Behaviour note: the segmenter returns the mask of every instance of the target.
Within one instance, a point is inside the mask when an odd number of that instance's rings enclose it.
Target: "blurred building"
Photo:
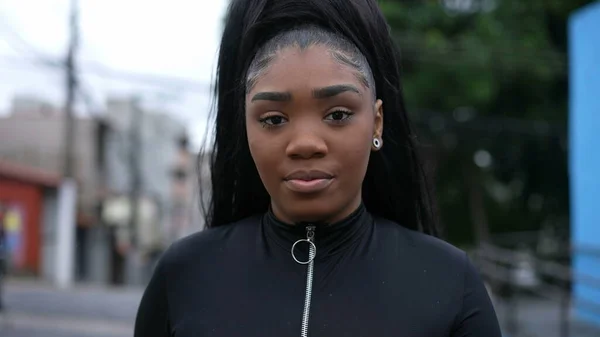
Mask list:
[[[134,99],[109,100],[105,121],[107,128],[103,150],[104,158],[102,177],[106,191],[103,222],[110,226],[114,243],[117,247],[117,252],[133,245],[136,249],[133,255],[121,253],[121,257],[113,256],[116,265],[122,264],[127,272],[123,275],[115,275],[115,282],[141,283],[147,278],[148,267],[170,243],[184,235],[202,228],[197,205],[194,201],[197,189],[195,174],[195,157],[188,148],[185,126],[163,112],[143,111]],[[132,190],[139,196],[137,211],[137,226],[132,226],[131,221],[132,209]]]
[[[209,178],[208,161],[204,158],[200,157],[189,150],[187,138],[181,138],[175,164],[172,169],[172,180],[171,191],[172,205],[170,215],[170,226],[167,233],[168,242],[172,242],[192,233],[203,229],[205,225],[201,212],[201,207],[199,185],[200,187],[197,173],[201,171],[202,177],[202,188],[205,194],[204,198],[208,198],[209,187],[207,183]]]
[[[16,97],[12,103],[12,110],[8,116],[0,119],[0,158],[35,168],[41,169],[54,174],[61,174],[63,166],[64,121],[63,114],[46,102],[38,101],[30,97]],[[91,118],[78,118],[76,122],[75,169],[75,177],[80,183],[80,195],[79,202],[80,212],[79,216],[81,220],[78,224],[82,226],[87,226],[91,223],[98,195],[98,177],[99,169],[97,165],[99,153],[98,121]]]
[[[570,41],[569,56],[571,61],[570,76],[571,85],[570,96],[570,176],[572,224],[571,229],[571,244],[573,248],[572,265],[574,278],[573,283],[573,299],[575,315],[600,329],[600,216],[598,210],[598,191],[600,187],[600,152],[597,147],[600,141],[598,130],[600,126],[600,104],[597,96],[600,91],[600,68],[598,62],[600,55],[600,2],[596,2],[579,9],[571,16],[569,26]]]
[[[56,186],[61,178],[64,154],[63,147],[64,121],[62,113],[48,103],[32,97],[17,96],[13,99],[12,108],[8,116],[0,119],[0,158],[7,166],[20,167],[19,172],[41,172],[45,175],[54,176]],[[98,124],[96,120],[89,118],[80,118],[76,120],[75,172],[75,176],[79,186],[76,236],[77,244],[76,274],[80,279],[85,277],[86,268],[86,233],[96,222],[97,201],[99,197],[98,174],[97,160],[99,155],[97,134]],[[38,265],[33,269],[27,268],[28,273],[43,277],[49,278],[53,263],[51,250],[42,247],[54,247],[57,227],[37,220],[36,211],[31,208],[23,209],[22,217],[28,219],[23,236],[29,238],[29,242],[38,242],[29,248],[30,253],[37,256],[29,259],[38,261]],[[10,196],[14,196],[17,190],[14,185],[9,186],[5,181],[1,184]],[[43,206],[55,212],[57,205],[48,201]],[[16,207],[24,201],[11,197],[8,201]],[[35,182],[36,178],[26,178],[27,182]],[[25,271],[20,269],[12,271],[18,273]]]
[[[2,223],[5,227],[9,269],[18,275],[40,275],[47,279],[52,279],[54,274],[52,258],[55,250],[53,234],[56,224],[57,217],[56,210],[58,188],[60,184],[60,176],[41,169],[37,169],[24,165],[15,164],[4,160],[0,160],[0,204],[6,209]]]
[[[82,281],[124,283],[143,283],[150,263],[174,240],[202,227],[198,210],[195,170],[195,156],[188,150],[185,126],[165,113],[142,110],[135,99],[109,99],[106,112],[95,117],[76,117],[75,152],[75,177],[78,183],[78,206],[76,240],[76,261],[77,279]],[[37,172],[60,179],[63,157],[64,114],[53,106],[34,97],[15,97],[9,116],[0,119],[0,158],[7,167],[21,167],[16,171]],[[53,226],[45,224],[43,219],[35,215],[37,211],[20,212],[27,221],[28,254],[38,260],[28,268],[36,277],[49,277],[47,272],[52,264],[48,247],[52,246]],[[9,174],[0,181],[0,190],[10,198],[15,195],[16,188],[8,182]],[[54,206],[51,199],[39,199],[40,209],[50,212]],[[39,185],[34,176],[22,178],[31,185]],[[53,185],[48,183],[39,187],[45,193],[52,190]],[[129,207],[133,200],[137,200],[138,208]],[[23,204],[23,200],[12,200],[13,205]]]

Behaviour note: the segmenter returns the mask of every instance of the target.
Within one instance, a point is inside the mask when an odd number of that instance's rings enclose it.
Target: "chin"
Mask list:
[[[336,204],[333,204],[322,198],[313,198],[315,199],[303,200],[298,200],[291,203],[291,205],[282,205],[282,210],[289,218],[294,220],[294,222],[312,222],[327,221],[336,216],[336,214],[342,206],[336,207]]]

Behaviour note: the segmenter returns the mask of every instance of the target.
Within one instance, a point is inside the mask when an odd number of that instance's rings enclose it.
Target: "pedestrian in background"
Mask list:
[[[7,208],[4,203],[0,202],[0,314],[2,314],[4,310],[3,293],[3,287],[5,279],[7,272],[8,256],[6,238],[5,228],[4,223],[5,215]]]

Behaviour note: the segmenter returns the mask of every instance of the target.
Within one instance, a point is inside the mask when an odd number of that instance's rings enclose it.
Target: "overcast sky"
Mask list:
[[[81,44],[79,58],[84,66],[83,87],[90,98],[89,104],[80,106],[80,110],[85,114],[89,108],[101,109],[108,95],[122,96],[134,93],[141,94],[146,106],[169,110],[189,126],[194,143],[198,144],[204,134],[210,101],[208,91],[215,63],[223,16],[228,0],[196,1],[192,0],[80,0],[81,32]],[[58,60],[64,56],[68,39],[68,16],[69,0],[0,0],[0,113],[5,113],[10,107],[10,99],[16,94],[35,95],[61,106],[64,99],[64,74],[55,69],[35,63],[45,59]],[[85,65],[99,63],[115,70],[181,79],[192,82],[200,86],[187,86],[183,89],[160,85],[145,85],[137,81],[101,76],[85,69]]]

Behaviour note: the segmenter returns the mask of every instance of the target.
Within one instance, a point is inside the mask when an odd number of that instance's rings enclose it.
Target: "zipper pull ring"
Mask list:
[[[298,240],[293,244],[291,250],[291,254],[294,260],[298,263],[304,265],[311,263],[314,259],[316,255],[316,246],[314,243],[314,236],[315,226],[307,226],[306,228],[307,234],[307,238]],[[296,245],[303,242],[307,242],[311,247],[309,247],[309,257],[307,261],[300,261],[295,255],[295,249]]]

